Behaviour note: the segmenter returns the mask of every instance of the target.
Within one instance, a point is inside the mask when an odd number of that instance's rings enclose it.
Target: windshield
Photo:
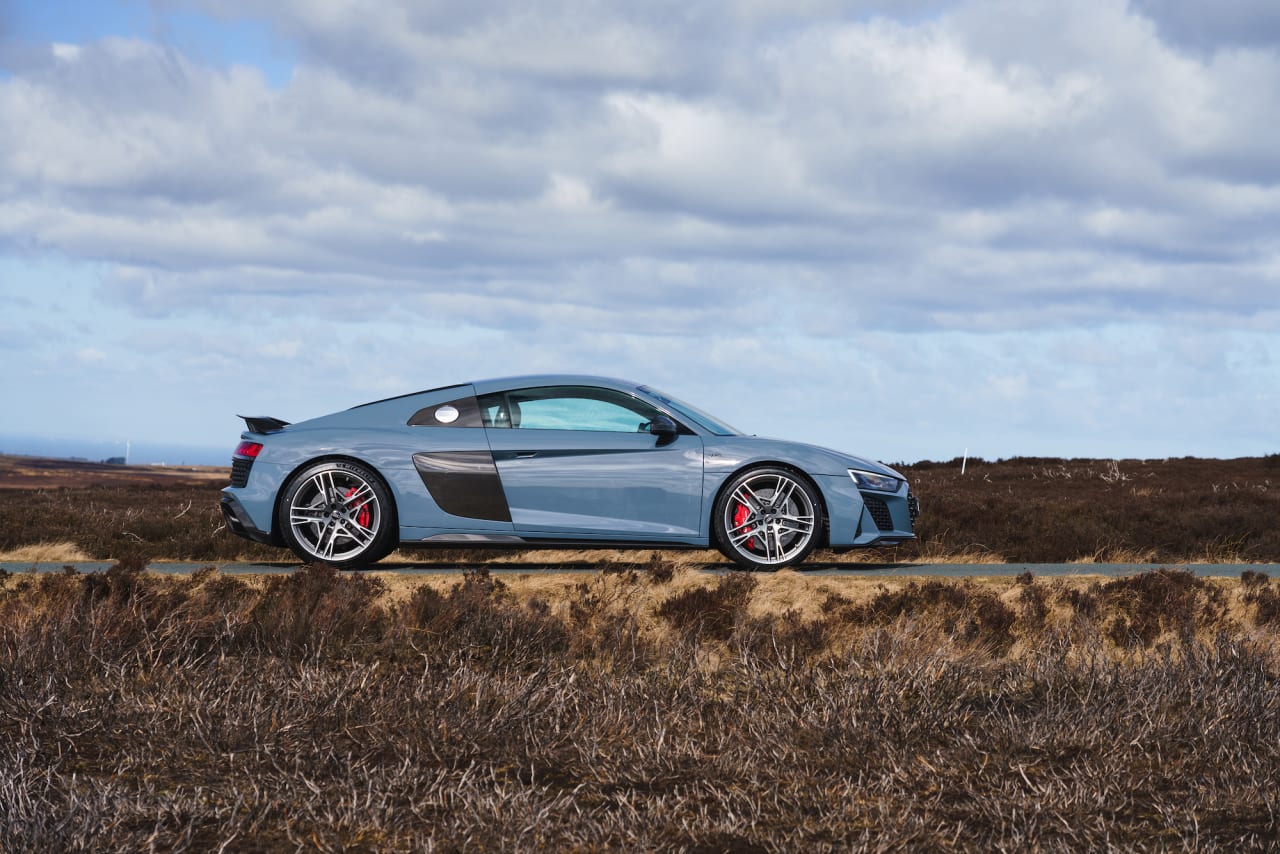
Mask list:
[[[637,386],[639,390],[661,402],[676,413],[693,422],[714,435],[720,436],[741,435],[741,431],[719,420],[705,412],[691,405],[678,400],[647,386]]]

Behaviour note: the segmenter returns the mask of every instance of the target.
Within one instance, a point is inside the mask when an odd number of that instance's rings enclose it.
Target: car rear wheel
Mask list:
[[[787,469],[768,467],[748,470],[733,479],[717,500],[712,519],[717,545],[722,553],[742,566],[754,570],[774,570],[802,562],[816,545],[821,523],[821,504],[815,490],[804,478]]]
[[[290,480],[280,505],[278,523],[286,542],[298,557],[307,562],[323,562],[342,569],[360,569],[379,560],[395,548],[397,540],[394,509],[389,492],[380,477],[364,466],[350,461],[332,460],[317,463],[300,471]]]

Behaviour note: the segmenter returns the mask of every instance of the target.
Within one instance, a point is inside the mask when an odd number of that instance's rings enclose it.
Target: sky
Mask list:
[[[751,433],[808,441],[887,461],[1027,455],[1106,458],[1227,457],[1280,453],[1280,144],[1280,5],[1271,0],[845,0],[438,2],[427,0],[0,0],[0,452],[130,454],[133,461],[225,461],[244,427],[236,413],[300,420],[383,397],[474,379],[540,372],[590,373],[634,379],[686,399]]]

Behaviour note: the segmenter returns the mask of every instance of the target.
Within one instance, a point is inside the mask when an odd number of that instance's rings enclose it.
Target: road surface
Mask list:
[[[828,564],[814,563],[805,565],[796,571],[805,576],[891,577],[896,576],[985,577],[1016,576],[1028,571],[1038,577],[1097,575],[1109,577],[1127,576],[1160,568],[1188,570],[1201,577],[1238,577],[1246,569],[1280,579],[1280,564],[1045,564],[1023,563],[993,564]],[[522,562],[517,563],[499,563],[421,564],[384,563],[376,565],[375,570],[410,575],[451,574],[485,567],[494,575],[531,573],[535,572],[593,574],[599,572],[599,567],[583,564]],[[148,564],[149,571],[167,574],[188,574],[211,565],[228,574],[286,574],[294,571],[301,565],[295,562],[254,563],[220,562],[157,562]],[[60,562],[0,562],[0,569],[13,573],[28,572],[61,572],[68,564],[83,573],[104,571],[113,565],[112,561],[68,563]],[[700,570],[709,574],[721,574],[732,570],[728,564],[715,563],[702,565]],[[644,563],[636,563],[633,568],[643,569]]]

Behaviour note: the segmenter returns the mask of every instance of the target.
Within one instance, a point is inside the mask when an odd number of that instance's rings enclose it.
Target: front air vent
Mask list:
[[[895,530],[891,513],[885,501],[877,496],[865,495],[863,497],[866,509],[881,532],[887,532]]]

